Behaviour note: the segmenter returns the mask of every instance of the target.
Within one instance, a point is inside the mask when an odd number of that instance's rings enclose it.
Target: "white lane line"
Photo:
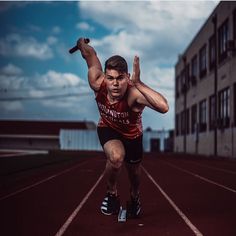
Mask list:
[[[0,154],[0,158],[6,157],[10,157],[21,156],[32,155],[32,153],[14,153],[10,154]]]
[[[99,178],[94,185],[86,195],[80,203],[72,213],[66,221],[58,231],[55,235],[56,236],[62,236],[65,232],[76,216],[79,212],[90,196],[99,183],[103,177],[104,175],[104,171],[100,176]]]
[[[61,175],[71,171],[87,163],[89,160],[85,161],[84,162],[77,165],[73,167],[67,169],[56,174],[46,178],[33,184],[20,189],[12,193],[6,195],[2,197],[0,197],[0,201],[4,200],[11,197],[23,192],[24,192],[37,186],[41,184],[51,180]]]
[[[191,175],[204,181],[217,186],[233,193],[236,193],[236,190],[223,185],[211,180],[197,174],[184,169],[177,166],[169,163],[169,162],[161,160],[161,161],[174,168],[186,173]]]
[[[158,189],[170,204],[175,210],[178,214],[184,221],[187,225],[194,233],[197,236],[203,236],[203,235],[192,223],[187,217],[179,208],[173,201],[165,192],[157,183],[145,168],[142,166],[143,171],[145,172],[148,177]]]
[[[0,154],[0,158],[4,157],[8,157],[23,156],[29,155],[40,154],[48,154],[48,151],[44,151],[30,150],[26,151],[25,149],[25,151],[21,150],[23,151],[18,150],[14,151],[15,150],[7,151],[10,153],[1,153],[1,151],[2,151],[4,150],[0,150]]]
[[[214,167],[202,164],[197,163],[193,161],[191,161],[192,164],[200,166],[211,169],[224,172],[227,173],[236,175],[236,172],[235,171],[227,170],[222,168]]]

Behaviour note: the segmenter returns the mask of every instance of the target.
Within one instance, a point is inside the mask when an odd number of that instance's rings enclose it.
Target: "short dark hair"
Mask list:
[[[106,60],[105,65],[105,71],[106,73],[106,69],[112,69],[116,70],[121,73],[128,73],[128,66],[126,60],[122,57],[118,55],[115,55]]]

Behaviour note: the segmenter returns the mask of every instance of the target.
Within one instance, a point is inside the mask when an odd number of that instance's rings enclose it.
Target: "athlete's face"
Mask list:
[[[128,84],[129,74],[125,73],[121,73],[113,69],[106,69],[105,77],[105,81],[107,86],[108,94],[111,99],[121,99],[124,95],[127,89]]]

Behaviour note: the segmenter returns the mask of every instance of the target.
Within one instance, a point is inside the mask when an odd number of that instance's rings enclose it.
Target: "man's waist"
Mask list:
[[[98,125],[98,127],[109,127],[115,130],[124,136],[125,138],[132,139],[136,138],[142,135],[143,133],[142,127],[142,123],[134,124],[128,124],[130,125],[124,124],[116,124],[108,121],[102,118],[100,118]]]

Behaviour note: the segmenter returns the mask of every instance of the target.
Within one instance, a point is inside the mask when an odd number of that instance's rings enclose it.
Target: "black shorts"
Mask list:
[[[119,140],[123,143],[125,151],[125,156],[124,160],[128,163],[133,164],[140,163],[142,159],[143,155],[143,150],[142,135],[137,138],[133,139],[128,139],[123,137],[120,133],[109,127],[97,127],[97,131],[100,142],[102,146],[103,147],[106,142],[113,139]]]

